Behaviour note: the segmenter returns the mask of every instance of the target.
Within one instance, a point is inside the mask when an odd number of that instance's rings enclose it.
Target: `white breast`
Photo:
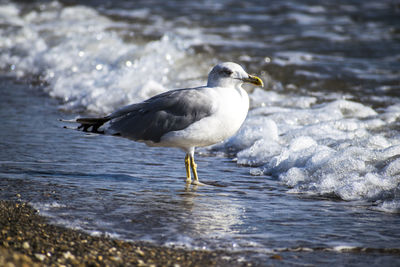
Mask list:
[[[218,87],[216,88],[205,88],[205,90],[209,90],[210,99],[213,103],[212,115],[202,119],[194,123],[185,129],[179,131],[171,132],[163,136],[159,145],[168,144],[168,146],[172,146],[179,147],[187,151],[191,148],[211,145],[222,141],[234,135],[241,126],[245,119],[249,108],[249,99],[247,94],[241,87],[235,88],[224,88]]]

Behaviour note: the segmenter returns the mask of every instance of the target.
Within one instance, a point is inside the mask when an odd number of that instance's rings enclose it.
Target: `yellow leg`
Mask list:
[[[191,178],[190,167],[191,163],[189,154],[187,154],[185,158],[185,162],[186,174],[186,182],[189,183],[191,182]]]
[[[193,172],[195,183],[199,183],[199,181],[197,173],[197,165],[194,160],[194,156],[190,156],[189,159],[190,157],[190,164]]]

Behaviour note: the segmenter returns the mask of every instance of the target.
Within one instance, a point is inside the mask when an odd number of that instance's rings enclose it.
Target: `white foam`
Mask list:
[[[282,95],[273,91],[266,91],[259,88],[256,88],[250,96],[252,107],[259,107],[272,106],[270,105],[285,107],[285,106],[302,108],[306,108],[316,103],[317,99],[316,97],[301,96],[294,98],[290,98],[284,95]]]
[[[115,22],[100,14],[93,8],[82,6],[63,7],[57,2],[52,2],[39,12],[33,10],[21,16],[16,5],[10,4],[0,6],[0,14],[4,15],[6,23],[17,28],[11,31],[0,30],[2,35],[0,44],[5,52],[0,54],[0,68],[10,68],[16,76],[38,75],[48,84],[47,89],[49,94],[53,97],[60,98],[65,102],[64,109],[74,111],[83,109],[98,113],[108,113],[118,106],[139,101],[174,87],[178,81],[185,79],[192,79],[190,70],[200,67],[193,63],[194,59],[190,54],[189,43],[181,38],[170,33],[166,33],[161,39],[146,43],[125,42],[118,34],[110,29],[114,27],[121,26],[122,22]],[[184,76],[175,74],[180,68],[187,69]],[[144,11],[133,11],[132,16],[140,16]],[[193,84],[198,81],[192,80],[188,84]]]
[[[381,210],[396,212],[400,201],[395,196],[395,192],[399,190],[400,178],[400,135],[394,132],[388,135],[384,129],[398,117],[399,107],[395,105],[388,107],[379,113],[375,110],[363,104],[346,100],[338,100],[316,105],[309,99],[306,105],[294,103],[297,98],[259,90],[255,90],[251,96],[255,101],[254,108],[238,134],[223,144],[226,150],[233,148],[237,150],[237,162],[243,165],[258,166],[249,170],[252,175],[272,175],[278,178],[289,187],[289,193],[302,193],[322,195],[334,195],[345,200],[360,200],[384,203],[380,204]]]
[[[33,207],[43,213],[43,212],[47,212],[52,209],[66,208],[65,207],[67,206],[65,205],[55,201],[49,203],[35,202],[30,203]]]
[[[300,24],[305,25],[319,24],[326,23],[326,18],[323,16],[319,16],[314,14],[310,15],[308,15],[304,13],[296,13],[292,12],[294,13],[290,13],[286,16],[291,20],[293,20]]]
[[[342,252],[347,252],[357,249],[357,247],[356,246],[344,245],[339,245],[332,248],[333,251]]]
[[[282,52],[279,52],[274,55],[277,56],[273,59],[273,63],[277,64],[281,66],[292,65],[308,65],[315,59],[315,55],[312,54],[299,51],[286,51]]]
[[[381,203],[380,203],[375,207],[373,209],[380,211],[392,213],[400,213],[400,202],[398,199],[397,201],[393,200],[388,200],[390,201],[384,201]]]
[[[390,123],[395,122],[399,117],[400,119],[400,103],[399,103],[392,105],[386,108],[384,113],[381,116],[382,119],[388,123]]]

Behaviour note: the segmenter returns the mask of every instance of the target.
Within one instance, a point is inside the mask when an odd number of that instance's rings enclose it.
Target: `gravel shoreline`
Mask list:
[[[241,255],[221,251],[189,250],[159,246],[143,242],[127,242],[102,236],[98,237],[82,232],[50,224],[46,218],[39,215],[37,211],[28,204],[9,201],[0,201],[0,266],[118,266],[245,266],[254,266],[258,264],[238,260]]]

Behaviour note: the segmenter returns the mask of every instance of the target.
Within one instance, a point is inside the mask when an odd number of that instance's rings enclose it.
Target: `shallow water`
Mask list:
[[[400,201],[400,113],[399,82],[400,78],[399,7],[392,1],[374,2],[342,1],[324,5],[311,1],[271,1],[268,5],[254,1],[243,3],[228,1],[178,4],[172,0],[158,3],[139,1],[133,5],[124,1],[103,2],[87,1],[44,2],[31,4],[2,1],[0,7],[0,91],[0,116],[3,128],[0,132],[0,197],[6,199],[20,198],[31,203],[56,223],[98,234],[102,233],[129,240],[147,240],[158,244],[179,245],[191,248],[224,249],[244,252],[245,257],[265,263],[272,253],[282,253],[286,264],[331,264],[340,260],[345,264],[367,263],[394,265],[399,261],[400,237],[398,232]],[[168,89],[204,84],[211,65],[224,60],[231,60],[242,64],[249,72],[259,74],[267,83],[266,90],[249,88],[252,108],[244,125],[237,135],[221,144],[197,150],[200,180],[212,185],[199,187],[185,187],[184,153],[175,149],[148,148],[144,145],[119,138],[84,134],[64,128],[58,118],[75,118],[80,113],[104,114],[121,105],[141,100]]]

